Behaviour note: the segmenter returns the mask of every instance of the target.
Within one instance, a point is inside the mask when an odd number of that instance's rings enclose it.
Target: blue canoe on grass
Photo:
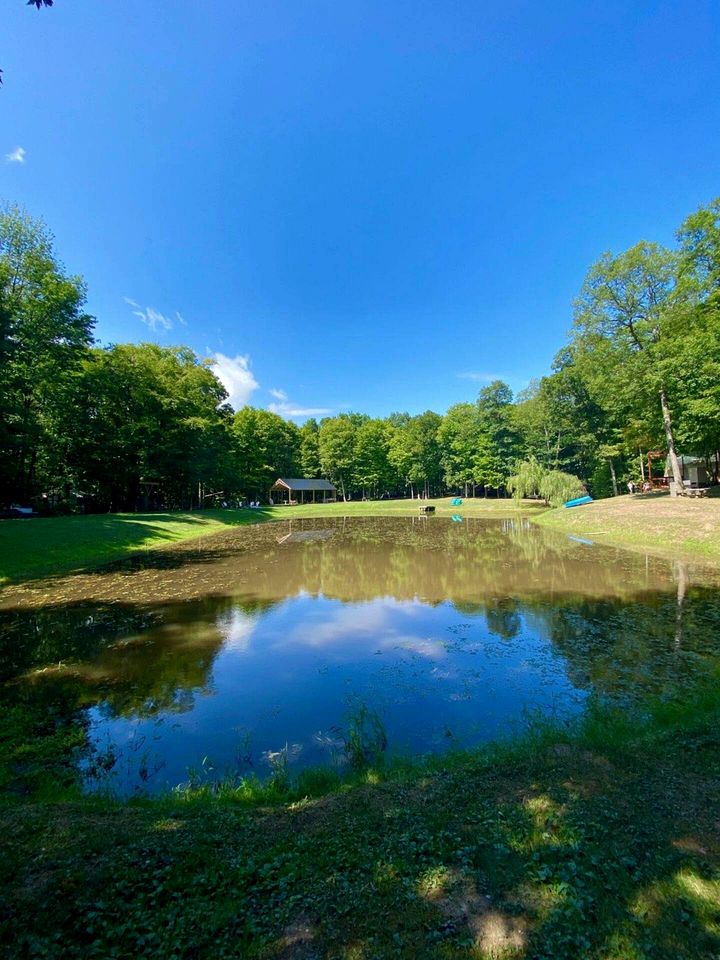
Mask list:
[[[568,501],[564,503],[564,507],[568,508],[583,505],[589,503],[593,501],[592,497],[588,495],[582,497],[573,499]]]

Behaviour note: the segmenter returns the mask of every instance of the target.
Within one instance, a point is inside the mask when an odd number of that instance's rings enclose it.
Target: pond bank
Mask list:
[[[418,500],[387,500],[253,509],[137,514],[109,514],[0,521],[0,587],[98,566],[140,551],[160,548],[210,535],[231,527],[279,519],[355,516],[417,516]],[[451,497],[423,502],[435,506],[437,516],[448,516],[459,512],[464,516],[479,517],[517,516],[519,506],[510,499],[486,499],[466,500],[459,511],[451,506]],[[545,508],[533,501],[524,501],[519,507],[521,514],[531,516]]]
[[[346,523],[335,514],[336,538],[307,538],[320,526],[301,508],[309,523],[266,524],[159,551],[114,570],[16,587],[2,595],[28,594],[6,612],[5,654],[10,682],[0,710],[0,952],[9,958],[140,957],[371,960],[426,958],[643,960],[710,957],[720,952],[720,877],[718,653],[711,649],[692,680],[683,666],[717,636],[718,614],[705,608],[681,564],[584,546],[526,523],[394,521],[377,526],[408,526],[409,543],[395,530],[388,555],[370,545],[362,563],[345,550]],[[246,773],[213,785],[202,767],[188,789],[125,802],[80,794],[78,783],[82,761],[109,773],[109,751],[86,755],[91,722],[84,712],[98,697],[74,698],[71,679],[86,658],[85,683],[129,711],[178,704],[168,721],[179,720],[189,705],[175,690],[208,690],[208,703],[219,703],[219,688],[206,679],[210,636],[179,623],[183,645],[160,646],[158,682],[132,645],[102,663],[87,656],[95,640],[102,648],[118,616],[127,616],[128,640],[149,626],[118,604],[125,591],[136,606],[178,596],[179,582],[207,599],[211,591],[234,594],[247,579],[241,556],[252,541],[267,560],[307,549],[314,562],[298,566],[296,582],[285,559],[282,596],[322,592],[365,600],[377,588],[360,572],[371,571],[381,593],[403,596],[404,570],[411,570],[409,593],[437,602],[450,595],[447,566],[464,620],[474,616],[464,601],[513,594],[512,571],[497,543],[510,544],[523,559],[528,594],[548,592],[541,576],[551,576],[553,593],[563,592],[562,569],[574,590],[585,583],[557,637],[583,640],[571,663],[578,684],[591,673],[614,689],[625,671],[639,696],[619,713],[594,701],[582,719],[535,723],[517,739],[427,759],[384,761],[360,725],[350,751],[360,766],[342,779],[334,767],[311,767],[294,776],[280,755],[266,782]],[[419,535],[429,551],[433,537],[448,534],[447,552],[432,551],[428,577],[421,581],[416,562],[399,562]],[[276,598],[277,567],[268,562],[265,579],[248,556],[255,605]],[[490,606],[498,651],[507,659],[515,629],[508,608]],[[651,590],[642,617],[622,616],[622,602],[641,590]],[[610,551],[612,582],[604,583],[601,569],[584,579],[580,569]],[[474,526],[494,529],[498,537],[467,553]],[[71,608],[67,641],[53,622],[53,604]],[[648,658],[640,647],[664,632],[663,656]],[[224,617],[240,646],[245,636],[242,617]],[[612,618],[611,643],[596,628],[606,607]],[[647,661],[659,667],[659,683],[645,687]],[[368,517],[359,521],[362,543],[373,544]],[[20,633],[39,656],[24,663]],[[317,557],[333,543],[342,548],[324,565]],[[548,602],[540,597],[531,619],[537,627]],[[20,697],[9,691],[21,675],[28,685]],[[484,701],[493,693],[487,674],[480,673]],[[272,662],[299,674],[275,649]],[[136,740],[140,751],[153,750],[150,736]],[[443,648],[468,641],[452,633]],[[628,573],[641,565],[641,585]],[[421,640],[434,631],[418,626]],[[312,669],[301,674],[309,688]]]
[[[628,495],[598,501],[579,507],[548,510],[532,519],[541,525],[601,543],[668,556],[720,563],[720,499],[698,499],[672,498],[664,494]]]
[[[598,708],[574,728],[538,726],[517,741],[427,762],[364,770],[343,786],[317,771],[292,784],[280,772],[271,785],[226,789],[217,797],[200,790],[123,804],[55,793],[55,800],[5,798],[0,813],[4,849],[0,864],[0,940],[6,957],[155,957],[383,960],[387,958],[536,958],[614,960],[713,957],[720,947],[720,823],[717,818],[720,701],[714,681],[677,704],[654,704],[645,722]]]
[[[190,513],[92,515],[0,522],[0,587],[98,566],[140,551],[156,549],[214,534],[229,527],[278,519],[351,516],[417,516],[418,501],[394,500],[267,508],[256,510],[212,510]],[[598,501],[578,508],[549,510],[536,501],[524,501],[519,505],[510,499],[465,500],[460,508],[451,507],[451,497],[426,502],[436,507],[436,516],[497,517],[522,516],[554,529],[617,546],[720,563],[720,499],[687,500],[652,494],[621,497]]]

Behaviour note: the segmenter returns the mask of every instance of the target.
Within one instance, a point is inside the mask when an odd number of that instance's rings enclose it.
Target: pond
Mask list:
[[[352,732],[360,724],[376,746],[411,755],[470,746],[521,727],[530,714],[572,717],[592,695],[624,703],[649,694],[671,694],[708,669],[720,653],[720,605],[715,574],[699,566],[609,548],[540,528],[520,519],[489,520],[413,517],[279,521],[230,531],[167,550],[149,552],[91,574],[81,574],[5,592],[0,601],[0,674],[3,705],[21,703],[62,723],[81,725],[93,750],[78,762],[88,790],[109,789],[119,794],[166,789],[179,783],[255,773],[264,778],[281,763],[293,770],[320,763],[345,764]]]

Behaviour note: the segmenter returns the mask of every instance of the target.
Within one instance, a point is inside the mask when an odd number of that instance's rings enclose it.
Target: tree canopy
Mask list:
[[[513,397],[509,385],[497,379],[481,389],[476,399],[452,405],[445,414],[396,412],[382,418],[347,412],[298,425],[267,410],[245,407],[235,412],[209,363],[184,346],[162,347],[153,343],[100,346],[93,341],[94,319],[85,311],[86,289],[81,277],[69,274],[56,256],[53,238],[45,225],[14,205],[0,211],[0,505],[27,501],[57,509],[120,509],[199,506],[216,500],[265,499],[277,476],[325,477],[335,483],[342,498],[443,494],[543,496],[552,503],[587,488],[595,497],[616,494],[629,479],[639,480],[647,450],[667,450],[676,482],[679,476],[678,452],[700,458],[716,481],[720,479],[720,202],[715,200],[685,218],[672,250],[645,240],[618,254],[604,253],[589,270],[577,298],[569,341],[558,351],[552,370]]]

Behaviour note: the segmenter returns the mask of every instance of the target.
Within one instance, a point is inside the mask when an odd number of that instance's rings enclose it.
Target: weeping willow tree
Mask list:
[[[528,460],[522,461],[518,466],[516,474],[508,479],[507,487],[515,499],[519,500],[528,497],[535,498],[540,496],[540,486],[547,471],[533,455]]]
[[[540,494],[548,505],[559,506],[567,501],[584,495],[586,491],[583,484],[576,476],[557,470],[546,471],[540,486]]]
[[[539,463],[534,456],[518,465],[517,473],[508,479],[508,487],[514,498],[518,500],[528,497],[534,498],[541,497],[547,505],[558,506],[569,500],[582,495],[586,492],[582,483],[576,476],[557,470],[548,470]]]

